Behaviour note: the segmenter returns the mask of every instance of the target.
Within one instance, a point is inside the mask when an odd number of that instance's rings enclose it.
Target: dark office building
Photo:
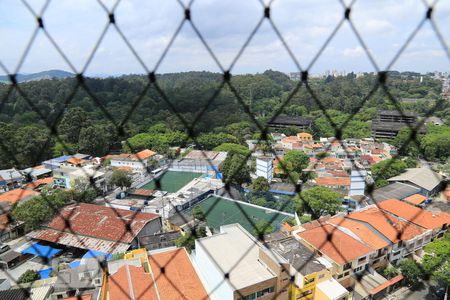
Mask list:
[[[412,128],[416,128],[417,124],[417,114],[410,112],[403,112],[403,114],[397,111],[385,111],[383,110],[378,112],[377,116],[372,120],[372,137],[376,139],[385,138],[392,138],[396,136],[401,129],[407,126],[411,126]],[[425,133],[425,127],[421,126],[419,129],[419,133]]]
[[[277,116],[274,120],[268,123],[270,129],[280,129],[292,127],[296,127],[300,129],[301,130],[311,130],[313,125],[313,123],[312,119],[302,117],[292,116]]]

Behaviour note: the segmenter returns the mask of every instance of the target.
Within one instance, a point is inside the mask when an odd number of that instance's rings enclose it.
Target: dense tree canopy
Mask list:
[[[384,186],[388,184],[387,179],[398,175],[403,172],[407,168],[407,164],[403,161],[398,159],[388,159],[383,161],[379,162],[372,166],[371,170],[373,178],[375,182],[376,187],[380,187]]]
[[[0,133],[2,137],[2,146],[0,150],[0,168],[25,167],[49,158],[54,154],[85,152],[92,155],[102,155],[112,150],[137,151],[148,148],[165,154],[171,146],[182,146],[186,140],[186,126],[193,124],[191,132],[197,138],[198,148],[210,150],[224,143],[242,144],[260,130],[227,85],[218,93],[212,102],[208,102],[222,82],[222,74],[206,72],[188,72],[172,74],[157,74],[158,85],[168,98],[164,98],[153,88],[146,90],[147,77],[138,75],[104,78],[86,78],[85,83],[90,93],[79,88],[68,106],[66,100],[76,86],[76,79],[44,80],[21,83],[21,89],[40,111],[38,115],[17,91],[13,90],[0,111]],[[320,109],[321,105],[327,108],[327,114],[338,127],[346,123],[342,133],[344,137],[367,137],[370,133],[370,122],[377,109],[396,109],[380,88],[364,104],[363,108],[359,110],[363,100],[377,80],[376,76],[368,74],[358,77],[350,74],[345,76],[310,79],[310,86],[322,101],[319,105],[306,89],[300,88],[292,97],[281,113],[293,116],[306,116],[314,119],[316,126],[313,131],[315,136],[334,136],[335,132],[328,119]],[[280,72],[269,70],[261,74],[232,76],[232,85],[261,127],[277,112],[292,92],[296,83]],[[412,110],[423,116],[440,98],[441,82],[425,75],[421,82],[415,74],[390,72],[386,84],[395,99],[408,98],[419,99],[413,104],[399,103],[406,110]],[[423,138],[422,147],[428,157],[434,159],[448,158],[448,131],[433,129]],[[444,101],[434,114],[450,124],[450,104]],[[54,124],[60,138],[50,135],[46,124]],[[9,85],[0,83],[0,96],[8,93]],[[138,106],[132,106],[144,91]],[[16,160],[10,155],[10,151],[16,155]]]
[[[265,192],[269,191],[270,187],[270,185],[266,178],[259,176],[261,177],[257,177],[253,182],[251,188],[253,192]]]
[[[340,199],[341,198],[340,194],[326,187],[317,186],[310,189],[301,192],[294,200],[296,204],[296,210],[300,215],[306,212],[311,214],[315,219],[319,218],[323,215],[328,214],[333,215],[338,212],[342,203]]]
[[[430,275],[434,279],[443,287],[450,285],[450,234],[446,233],[443,239],[438,240],[438,238],[424,247],[425,254],[422,262],[422,266],[425,272]]]
[[[247,157],[237,153],[228,153],[227,157],[221,165],[220,169],[223,174],[223,182],[231,184],[239,185],[250,182],[250,169],[247,163]]]
[[[122,189],[130,187],[132,183],[131,174],[130,172],[121,169],[115,168],[112,173],[111,177],[109,179],[109,184],[113,185]]]

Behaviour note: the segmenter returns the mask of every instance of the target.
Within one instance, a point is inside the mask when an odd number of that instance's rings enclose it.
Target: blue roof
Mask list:
[[[36,243],[22,251],[22,254],[29,254],[36,255],[41,257],[45,257],[49,259],[56,255],[57,254],[63,250],[55,248],[48,246],[42,245],[38,243]]]
[[[111,254],[106,253],[98,251],[93,250],[89,250],[82,256],[83,260],[85,258],[93,258],[101,256],[104,256],[107,261],[111,256]]]
[[[43,269],[38,271],[38,272],[40,275],[40,279],[44,279],[49,278],[51,273],[53,269],[51,268],[46,268],[48,269]]]
[[[69,266],[71,269],[76,268],[81,265],[79,264],[82,263],[78,260],[74,261],[73,260],[70,264],[69,262]]]
[[[68,155],[64,155],[56,158],[51,159],[51,161],[56,162],[62,162],[66,161],[74,156]]]

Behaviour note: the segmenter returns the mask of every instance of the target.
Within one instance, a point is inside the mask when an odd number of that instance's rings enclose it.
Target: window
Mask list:
[[[240,297],[237,299],[242,300],[254,300],[261,297],[274,292],[274,287],[270,287],[259,291],[246,296]]]
[[[363,257],[358,259],[358,264],[364,263],[366,261],[366,257]]]
[[[352,266],[352,264],[350,263],[348,263],[344,265],[343,268],[344,271],[351,268]]]
[[[313,292],[313,290],[309,290],[307,291],[306,291],[300,294],[298,294],[296,298],[299,299],[312,294]]]
[[[349,275],[350,273],[350,271],[348,271],[344,273],[344,275],[345,277]]]
[[[360,272],[363,268],[365,266],[360,266],[354,269],[354,271],[355,273]]]
[[[305,286],[306,285],[311,283],[315,281],[315,278],[306,279],[305,277],[304,282]]]
[[[344,275],[343,274],[339,274],[337,277],[337,279],[339,279],[343,278]]]

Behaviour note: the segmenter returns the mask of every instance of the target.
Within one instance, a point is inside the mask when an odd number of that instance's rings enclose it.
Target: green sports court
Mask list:
[[[166,171],[160,178],[160,182],[161,186],[158,190],[166,191],[172,193],[176,192],[188,183],[194,179],[202,176],[202,174],[198,173],[179,171]],[[157,190],[156,184],[156,180],[153,180],[141,187],[145,189]]]
[[[209,227],[213,227],[215,231],[219,231],[220,226],[234,223],[238,223],[251,233],[253,233],[254,228],[251,222],[255,225],[259,220],[264,220],[271,223],[274,228],[279,228],[282,221],[288,217],[287,215],[279,213],[275,211],[266,209],[262,207],[251,206],[244,202],[228,200],[228,199],[213,196],[206,199],[198,204],[197,205],[201,206],[206,216],[206,221]],[[185,212],[190,215],[191,209]]]

